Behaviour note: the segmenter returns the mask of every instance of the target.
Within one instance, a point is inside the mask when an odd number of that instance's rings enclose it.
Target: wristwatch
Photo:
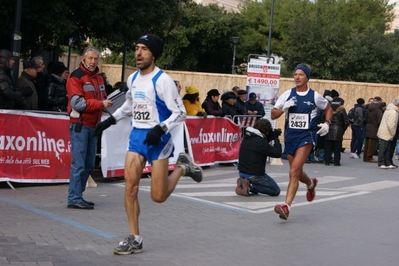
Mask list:
[[[167,126],[163,123],[160,124],[160,125],[163,131],[166,133],[168,130]]]

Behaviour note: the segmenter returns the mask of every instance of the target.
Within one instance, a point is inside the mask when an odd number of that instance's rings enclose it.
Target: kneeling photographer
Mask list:
[[[281,134],[281,129],[277,129],[273,130],[270,121],[266,119],[259,119],[253,127],[247,127],[240,147],[238,168],[239,172],[239,177],[237,181],[236,194],[244,196],[248,196],[251,194],[256,194],[260,193],[272,196],[278,196],[280,193],[280,189],[277,183],[265,172],[266,168],[266,161],[268,156],[274,158],[280,158],[282,154],[282,149],[281,144],[278,138]],[[270,141],[274,141],[274,146],[270,145]]]

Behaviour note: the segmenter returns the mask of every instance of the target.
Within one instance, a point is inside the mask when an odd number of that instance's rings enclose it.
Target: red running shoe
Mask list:
[[[312,178],[313,184],[313,188],[311,189],[308,188],[308,190],[306,194],[307,201],[312,202],[316,194],[315,191],[316,185],[317,187],[318,180],[316,178]]]
[[[240,177],[237,180],[237,185],[235,191],[237,195],[248,196],[250,191],[249,183],[248,179]]]
[[[282,204],[284,205],[277,204],[274,209],[274,210],[278,215],[279,213],[279,217],[284,220],[288,220],[287,219],[289,215],[289,208],[287,204]]]

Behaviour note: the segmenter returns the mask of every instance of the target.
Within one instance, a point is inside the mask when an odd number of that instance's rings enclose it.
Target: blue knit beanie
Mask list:
[[[306,75],[308,80],[310,79],[310,76],[311,72],[309,68],[309,67],[304,64],[300,64],[296,66],[295,70],[299,69],[303,71]]]

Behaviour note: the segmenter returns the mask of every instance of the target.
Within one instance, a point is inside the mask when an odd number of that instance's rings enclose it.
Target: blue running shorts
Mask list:
[[[129,136],[128,151],[137,153],[145,157],[145,158],[150,164],[154,160],[159,160],[168,158],[173,156],[174,147],[171,135],[172,134],[168,133],[163,135],[160,142],[158,144],[149,146],[143,143],[148,133],[152,129],[145,129],[133,128]]]

